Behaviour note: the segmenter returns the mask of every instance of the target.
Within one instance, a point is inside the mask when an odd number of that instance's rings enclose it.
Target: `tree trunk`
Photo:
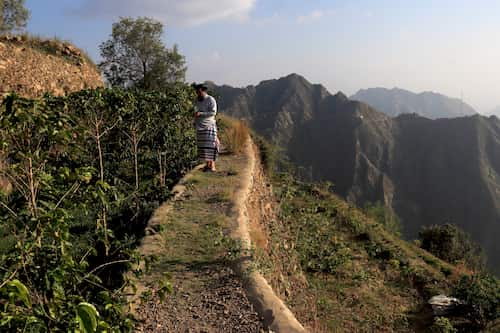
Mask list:
[[[95,134],[96,142],[98,150],[98,154],[100,170],[100,179],[103,184],[104,182],[104,169],[102,149],[101,144],[101,139],[100,141],[101,136],[99,122],[96,118],[95,128],[96,132]],[[108,238],[107,217],[107,212],[105,204],[103,202],[102,213],[102,220],[104,233],[105,251],[106,257],[109,253],[109,242]]]
[[[98,150],[98,154],[100,170],[100,179],[103,183],[104,181],[104,172],[103,157],[101,143],[100,137],[101,137],[99,125],[96,120],[95,128],[96,126],[96,133],[95,138],[96,136],[96,142]]]
[[[137,193],[139,189],[139,181],[138,162],[138,145],[137,132],[133,130],[132,137],[134,149],[134,158],[135,178],[135,189]]]
[[[157,152],[158,153],[159,171],[159,175],[160,185],[162,188],[165,187],[165,177],[163,167],[163,163],[162,159],[161,152],[159,149]]]
[[[29,179],[30,199],[30,208],[32,216],[36,217],[37,215],[36,194],[36,189],[33,171],[33,166],[32,159],[30,156],[28,159],[28,175]]]
[[[143,67],[143,85],[145,90],[149,89],[149,85],[147,77],[148,73],[147,72],[147,64],[144,60],[142,63]]]

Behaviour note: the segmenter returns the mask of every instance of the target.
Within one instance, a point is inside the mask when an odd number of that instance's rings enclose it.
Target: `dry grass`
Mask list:
[[[247,125],[243,122],[234,118],[225,115],[221,115],[219,119],[219,123],[220,131],[219,137],[222,145],[228,153],[235,154],[241,153],[249,136],[250,131]]]
[[[0,176],[0,194],[8,195],[12,193],[12,185],[8,180],[8,179],[2,176]],[[6,167],[4,160],[0,157],[0,174],[2,173],[2,169],[3,171]]]

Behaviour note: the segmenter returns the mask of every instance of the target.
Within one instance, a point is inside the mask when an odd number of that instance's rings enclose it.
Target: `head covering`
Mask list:
[[[193,88],[196,90],[198,90],[207,91],[208,89],[207,85],[206,85],[202,83],[200,84],[193,84]]]

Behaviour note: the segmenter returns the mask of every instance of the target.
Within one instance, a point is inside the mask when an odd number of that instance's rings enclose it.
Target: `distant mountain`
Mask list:
[[[417,94],[406,90],[395,88],[391,89],[379,88],[371,88],[369,89],[361,90],[351,97],[351,99],[364,102],[392,117],[402,114],[410,114],[415,113],[427,118],[433,119],[444,118],[451,118],[472,115],[477,113],[471,106],[458,99],[449,97],[432,92],[425,92]]]
[[[325,97],[330,95],[322,85],[313,85],[297,74],[291,74],[283,79],[262,81],[258,86],[249,86],[245,88],[235,88],[228,86],[215,87],[218,96],[221,109],[238,118],[251,120],[253,128],[272,140],[276,144],[286,146],[292,138],[297,128],[307,121],[312,119],[321,102]]]
[[[500,119],[493,117],[488,118],[477,115],[461,118],[432,120],[413,114],[393,118],[376,110],[364,103],[350,100],[342,93],[331,95],[322,85],[313,85],[299,75],[293,74],[280,79],[264,81],[257,85],[244,88],[220,87],[212,86],[219,98],[219,104],[222,112],[247,120],[255,130],[283,148],[293,162],[302,167],[305,177],[314,180],[328,180],[333,182],[337,193],[358,205],[379,201],[393,208],[402,219],[406,237],[415,238],[422,226],[452,222],[466,230],[483,246],[489,258],[489,264],[500,272],[500,242],[496,241],[500,233]]]
[[[498,106],[488,113],[488,115],[496,115],[494,116],[500,117],[500,106]]]

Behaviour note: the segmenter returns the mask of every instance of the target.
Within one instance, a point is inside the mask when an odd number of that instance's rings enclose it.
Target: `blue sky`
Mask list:
[[[187,60],[189,81],[210,81],[238,86],[256,84],[262,80],[280,77],[296,71],[312,82],[324,84],[332,93],[340,90],[349,95],[362,88],[377,87],[399,87],[418,92],[431,90],[455,97],[462,96],[480,112],[487,112],[500,104],[500,1],[486,0],[406,0],[359,0],[343,1],[329,0],[58,0],[26,0],[33,14],[28,28],[31,33],[68,39],[87,51],[95,60],[99,60],[98,45],[110,35],[112,23],[120,16],[150,16],[161,20],[166,26],[165,41],[167,45],[177,44]]]

